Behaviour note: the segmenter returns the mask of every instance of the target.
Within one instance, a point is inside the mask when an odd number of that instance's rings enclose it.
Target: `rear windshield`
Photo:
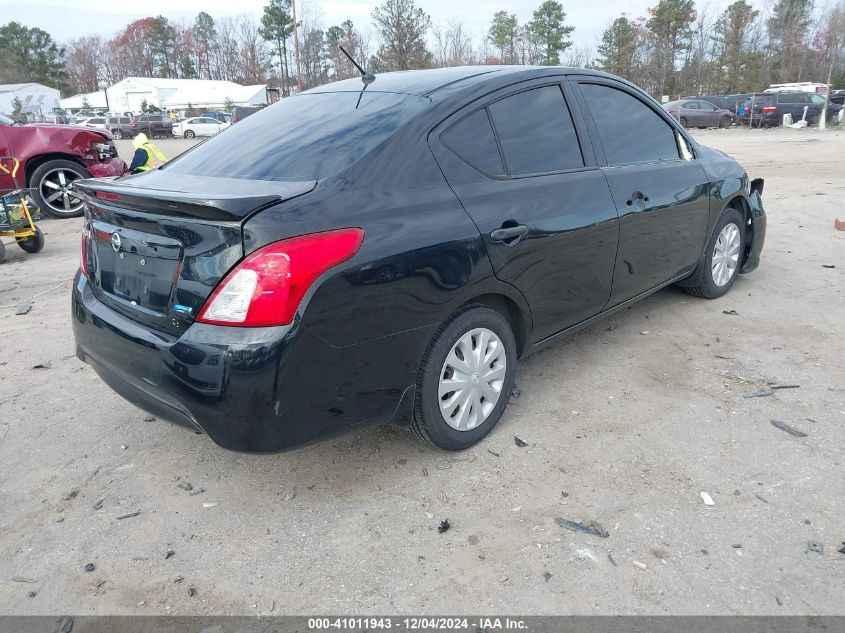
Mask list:
[[[774,102],[774,95],[768,94],[770,95],[757,95],[749,99],[747,103],[751,104],[752,99],[755,105],[766,106],[771,106]]]
[[[329,93],[304,94],[287,98],[246,118],[173,161],[167,168],[175,173],[254,180],[279,181],[320,180],[337,173],[354,163],[386,140],[405,122],[425,107],[429,100],[413,95],[372,92],[337,92]]]

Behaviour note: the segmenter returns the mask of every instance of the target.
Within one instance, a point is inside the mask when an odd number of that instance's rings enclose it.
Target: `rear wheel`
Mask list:
[[[446,450],[462,450],[473,446],[489,433],[500,420],[508,403],[515,379],[517,350],[514,336],[508,321],[498,312],[484,305],[472,304],[460,310],[436,334],[424,356],[418,376],[414,420],[411,428],[420,437],[433,445]]]
[[[6,248],[4,244],[0,240],[0,263],[4,262],[6,258]]]
[[[720,120],[719,125],[720,128],[727,128],[731,126],[732,122],[732,118],[727,116],[725,116]]]
[[[41,251],[45,244],[45,239],[43,234],[40,229],[41,228],[36,227],[35,234],[26,238],[15,238],[19,247],[28,253],[37,253]]]
[[[702,268],[698,285],[685,288],[687,292],[693,295],[710,299],[714,299],[722,296],[728,292],[734,283],[742,264],[743,246],[745,242],[745,223],[740,212],[732,208],[727,208],[723,212],[708,244],[701,264]]]
[[[68,160],[51,160],[39,166],[32,174],[29,186],[33,188],[33,196],[38,207],[47,214],[59,218],[77,217],[83,214],[82,201],[74,195],[71,187],[72,183],[78,180],[91,177],[89,173],[81,165]]]
[[[121,130],[120,129],[116,129],[112,131],[112,134],[115,139],[119,140],[123,139],[123,135]]]
[[[686,118],[682,117],[679,120],[680,125],[684,128],[686,128],[688,127],[688,123]]]

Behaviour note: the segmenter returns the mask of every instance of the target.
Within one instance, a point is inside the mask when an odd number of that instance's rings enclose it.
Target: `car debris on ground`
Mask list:
[[[775,427],[795,437],[807,437],[808,434],[795,428],[784,422],[776,419],[772,419],[771,424]]]
[[[576,522],[558,517],[554,520],[559,526],[572,531],[585,533],[603,538],[607,538],[611,535],[600,523],[593,521],[586,523]]]

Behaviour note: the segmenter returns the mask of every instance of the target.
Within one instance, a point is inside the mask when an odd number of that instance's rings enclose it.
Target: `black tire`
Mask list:
[[[117,129],[112,131],[112,136],[113,134],[114,139],[119,140],[123,139],[123,135],[121,129]]]
[[[684,128],[686,128],[688,127],[688,123],[686,119],[687,118],[681,117],[679,120],[680,125]]]
[[[719,125],[720,128],[728,128],[732,125],[732,121],[733,121],[731,117],[725,116],[720,120]]]
[[[4,262],[6,258],[6,249],[5,244],[3,244],[1,240],[0,243],[0,263]]]
[[[186,139],[192,139],[195,137],[195,133],[191,130],[186,130],[182,136]]]
[[[56,218],[80,217],[83,213],[82,203],[71,205],[70,209],[66,210],[47,201],[42,193],[42,189],[45,189],[44,181],[52,178],[52,174],[58,170],[66,172],[66,178],[74,174],[73,180],[86,178],[90,178],[88,171],[79,164],[69,160],[60,159],[45,162],[36,169],[30,178],[28,187],[33,188],[32,194],[35,202],[41,211]]]
[[[18,246],[26,252],[34,254],[40,252],[43,248],[45,244],[45,238],[39,227],[36,227],[35,234],[27,238],[16,239]]]
[[[452,451],[467,449],[483,439],[499,422],[507,406],[514,385],[517,359],[516,341],[509,322],[498,312],[482,304],[470,304],[460,310],[441,326],[433,338],[424,356],[418,375],[414,407],[414,419],[410,428],[418,437],[439,448]],[[503,345],[505,373],[498,399],[493,408],[482,422],[469,430],[458,430],[449,425],[441,412],[439,390],[441,375],[447,358],[460,339],[476,328],[485,328],[493,332]],[[472,337],[472,345],[478,344],[477,338]]]
[[[729,206],[722,213],[713,231],[700,264],[701,270],[697,271],[698,277],[698,284],[684,288],[691,295],[709,299],[715,299],[721,297],[731,289],[742,266],[745,247],[745,223],[743,214]],[[713,260],[716,244],[723,229],[732,222],[738,230],[739,238],[739,250],[736,266],[726,283],[718,285],[714,279]]]

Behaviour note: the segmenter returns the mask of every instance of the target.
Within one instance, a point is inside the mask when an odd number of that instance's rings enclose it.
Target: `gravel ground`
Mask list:
[[[835,216],[845,219],[845,180],[841,174],[845,132],[731,129],[696,133],[702,141],[737,156],[752,176],[764,176],[769,232],[760,270],[739,279],[731,293],[718,301],[697,300],[675,289],[666,290],[524,361],[517,378],[521,395],[486,442],[460,455],[427,448],[402,429],[372,427],[290,453],[262,457],[226,452],[201,435],[153,419],[116,396],[76,357],[70,329],[69,288],[78,261],[80,220],[44,220],[47,248],[33,257],[11,246],[0,286],[3,345],[0,377],[0,613],[140,614],[485,613],[542,614],[843,614],[845,517],[843,466],[845,407],[845,234],[832,228]],[[555,519],[600,522],[609,538],[567,531]],[[768,397],[742,398],[769,383],[798,384]],[[775,418],[808,434],[795,438],[770,424]],[[160,141],[164,153],[175,156],[188,142]],[[14,305],[31,302],[31,312],[16,316]],[[447,517],[453,528],[441,535],[436,526]],[[809,551],[809,540],[823,544],[823,552]],[[120,142],[121,154],[130,159],[129,142]],[[702,490],[715,502],[705,506]]]

